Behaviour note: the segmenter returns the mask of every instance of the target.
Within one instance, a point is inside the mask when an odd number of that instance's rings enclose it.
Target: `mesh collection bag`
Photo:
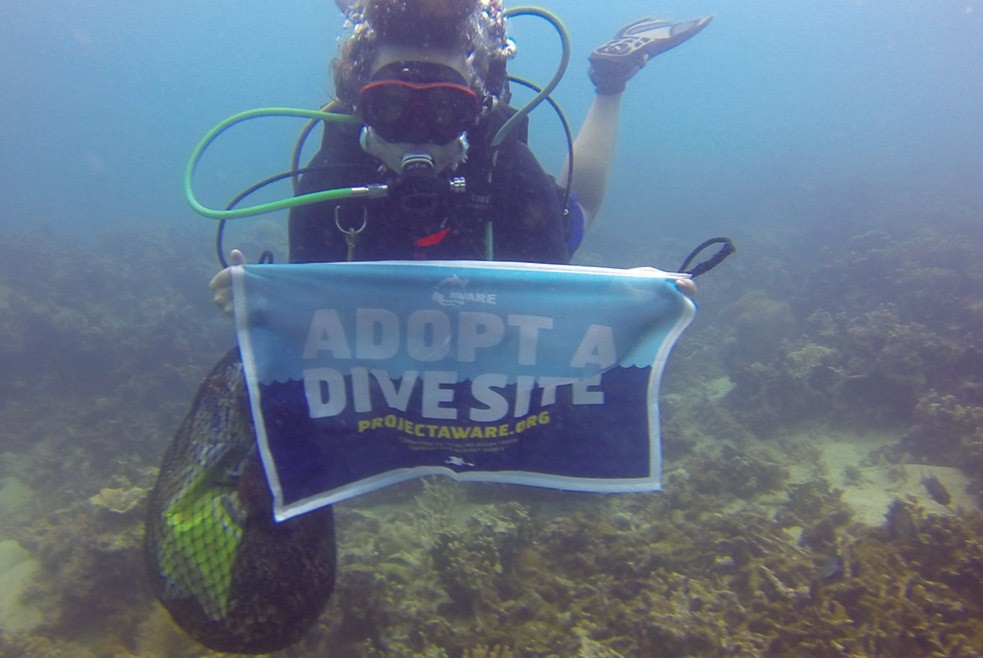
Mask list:
[[[238,350],[231,350],[203,381],[190,410],[165,454],[158,478],[150,497],[146,533],[146,561],[155,594],[174,619],[193,638],[213,650],[242,653],[263,653],[278,650],[298,640],[323,610],[335,585],[336,551],[332,512],[330,506],[277,524],[272,517],[272,500],[259,459]]]

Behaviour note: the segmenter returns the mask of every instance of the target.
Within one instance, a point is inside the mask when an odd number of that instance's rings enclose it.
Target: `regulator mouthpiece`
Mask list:
[[[390,196],[398,201],[402,210],[413,214],[430,212],[436,209],[440,203],[443,195],[448,189],[448,181],[438,176],[432,156],[424,153],[407,153],[402,159],[399,176],[390,189]]]
[[[360,143],[364,151],[378,159],[397,177],[388,187],[388,196],[397,201],[401,209],[409,214],[421,214],[431,212],[438,208],[447,194],[464,191],[463,179],[447,177],[465,160],[469,146],[465,133],[446,144],[424,144],[392,143],[383,139],[369,127],[364,127],[360,136]]]

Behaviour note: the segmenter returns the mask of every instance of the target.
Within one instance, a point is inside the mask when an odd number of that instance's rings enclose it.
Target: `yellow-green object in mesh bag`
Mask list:
[[[272,517],[272,499],[259,461],[238,352],[233,349],[207,376],[164,457],[158,478],[149,499],[145,550],[148,572],[155,593],[177,624],[195,639],[213,650],[234,653],[270,653],[298,641],[325,607],[333,588],[336,562],[332,509],[324,508],[278,524]]]
[[[161,567],[165,576],[184,587],[195,596],[208,616],[215,621],[223,618],[226,613],[236,550],[242,538],[242,529],[225,508],[230,504],[229,495],[218,490],[206,490],[195,496],[187,496],[177,502],[164,512],[165,532],[160,550]]]

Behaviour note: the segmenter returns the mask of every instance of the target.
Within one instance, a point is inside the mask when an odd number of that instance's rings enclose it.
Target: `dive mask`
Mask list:
[[[367,84],[360,92],[356,108],[361,119],[381,137],[390,142],[446,144],[474,125],[479,115],[481,106],[478,95],[466,86],[443,82],[419,84],[397,80],[381,80]]]
[[[389,142],[421,144],[447,144],[474,125],[482,109],[479,97],[467,84],[465,77],[453,67],[434,62],[399,60],[385,65],[374,72],[370,81],[360,90],[355,109],[365,124],[373,128],[376,134]]]

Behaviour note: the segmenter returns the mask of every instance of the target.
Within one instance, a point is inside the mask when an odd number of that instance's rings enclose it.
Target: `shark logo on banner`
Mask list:
[[[658,402],[661,373],[674,342],[691,321],[696,307],[674,284],[684,276],[646,268],[627,270],[571,266],[461,261],[240,265],[233,268],[237,331],[259,448],[279,521],[413,477],[440,473],[462,480],[514,483],[579,491],[632,492],[659,490],[661,473]]]

